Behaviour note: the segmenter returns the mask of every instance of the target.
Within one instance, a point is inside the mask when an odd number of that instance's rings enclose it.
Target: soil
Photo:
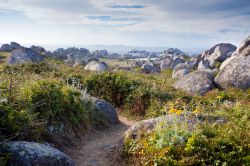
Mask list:
[[[83,137],[79,143],[79,146],[70,148],[68,151],[69,156],[75,161],[76,165],[77,166],[124,166],[126,165],[126,161],[122,159],[121,158],[117,150],[122,137],[125,131],[136,122],[130,121],[125,118],[119,115],[120,123],[118,124],[110,127],[104,130],[95,130],[88,133]]]

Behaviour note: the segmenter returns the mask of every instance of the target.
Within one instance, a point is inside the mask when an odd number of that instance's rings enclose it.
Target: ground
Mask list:
[[[75,161],[77,166],[117,166],[117,165],[121,166],[125,165],[124,161],[123,160],[119,160],[117,149],[117,147],[125,131],[136,122],[130,121],[125,118],[121,116],[119,116],[120,122],[119,124],[111,127],[107,129],[98,131],[97,130],[93,131],[92,131],[84,136],[78,147],[74,147],[68,151],[71,158]]]

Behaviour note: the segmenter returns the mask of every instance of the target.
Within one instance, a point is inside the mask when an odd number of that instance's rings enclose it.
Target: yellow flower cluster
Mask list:
[[[178,115],[182,115],[180,114],[184,111],[176,109],[173,107],[172,106],[168,112],[170,114],[176,113],[174,114]]]

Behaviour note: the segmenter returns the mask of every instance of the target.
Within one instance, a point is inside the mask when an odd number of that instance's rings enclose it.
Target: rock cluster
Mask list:
[[[243,89],[246,89],[250,88],[250,35],[247,39],[242,42],[240,46],[237,50],[236,52],[231,59],[222,63],[223,66],[218,74],[215,78],[215,82],[220,88],[224,88],[225,89],[231,87],[235,87]]]
[[[0,51],[3,51],[10,52],[16,49],[18,49],[22,47],[21,45],[15,42],[10,42],[10,44],[3,44],[0,49]]]
[[[191,73],[180,78],[174,85],[175,88],[180,89],[192,94],[204,94],[209,91],[216,87],[226,89],[232,87],[240,88],[242,89],[246,89],[250,88],[250,36],[239,45],[241,46],[236,50],[236,47],[230,44],[224,44],[222,43],[215,46],[208,51],[204,52],[201,57],[202,59],[199,64],[197,70]],[[222,63],[218,69],[214,68],[212,64],[217,61]],[[177,73],[174,69],[173,77],[177,77],[176,74]]]
[[[31,49],[22,47],[23,48],[19,48],[12,52],[7,61],[8,64],[10,65],[26,63],[33,62],[40,62],[44,60],[44,57],[40,55],[40,54],[35,51]]]
[[[163,52],[166,54],[171,54],[180,55],[184,53],[180,50],[176,48],[170,48],[167,50]]]

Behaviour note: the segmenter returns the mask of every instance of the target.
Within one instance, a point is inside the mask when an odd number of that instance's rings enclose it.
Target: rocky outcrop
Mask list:
[[[66,60],[69,55],[70,55],[75,59],[81,59],[85,58],[86,59],[90,57],[90,52],[89,50],[84,48],[79,48],[71,47],[66,49],[60,48],[53,52],[54,58],[56,58],[62,60]]]
[[[171,57],[167,57],[161,62],[160,67],[162,71],[164,70],[171,69],[172,63],[173,63],[173,59]]]
[[[200,94],[202,95],[216,87],[213,81],[214,77],[212,73],[205,71],[201,70],[197,70],[187,75],[182,77],[177,81],[175,82],[174,87],[178,89],[181,89],[191,94]]]
[[[174,69],[178,64],[185,63],[185,60],[184,60],[180,58],[175,58],[173,61],[172,66],[171,64],[171,69]]]
[[[62,152],[48,145],[41,144],[32,142],[18,141],[14,141],[12,142],[8,142],[4,144],[1,148],[1,153],[9,153],[11,158],[10,159],[10,163],[8,164],[15,166],[34,166],[32,165],[41,166],[73,166],[75,165],[72,159]]]
[[[180,55],[184,53],[180,50],[176,48],[170,48],[167,50],[163,52],[166,54],[170,54],[175,55],[173,54],[177,55]]]
[[[179,78],[183,76],[188,74],[189,73],[190,73],[191,68],[189,64],[184,63],[180,63],[182,64],[179,64],[175,67],[173,71],[172,78]]]
[[[31,50],[33,49],[25,48],[19,48],[12,52],[8,59],[7,63],[10,65],[26,63],[33,62],[40,62],[44,60],[44,57],[40,55],[40,54],[35,51]]]
[[[221,88],[225,89],[230,87],[234,87],[243,89],[247,89],[250,88],[250,35],[247,39],[242,42],[238,50],[237,50],[235,55],[229,60],[224,64],[223,63],[220,71],[218,74],[215,79],[215,83]]]
[[[29,48],[39,53],[43,53],[44,52],[45,54],[46,51],[43,47],[39,46],[38,46],[33,45]]]
[[[103,115],[105,120],[109,123],[111,124],[115,124],[119,123],[119,120],[118,115],[115,108],[109,103],[104,100],[99,99],[97,98],[93,98],[92,96],[91,101],[94,103],[95,109]]]
[[[151,63],[147,63],[145,64],[141,67],[142,71],[143,72],[147,74],[151,73],[155,73],[159,72],[159,69]]]
[[[104,62],[90,61],[92,62],[90,62],[86,65],[84,69],[89,71],[102,72],[108,70],[108,67],[106,63]]]
[[[22,47],[21,45],[15,42],[10,42],[10,44],[3,44],[0,49],[0,51],[10,52],[16,49],[18,49]]]

